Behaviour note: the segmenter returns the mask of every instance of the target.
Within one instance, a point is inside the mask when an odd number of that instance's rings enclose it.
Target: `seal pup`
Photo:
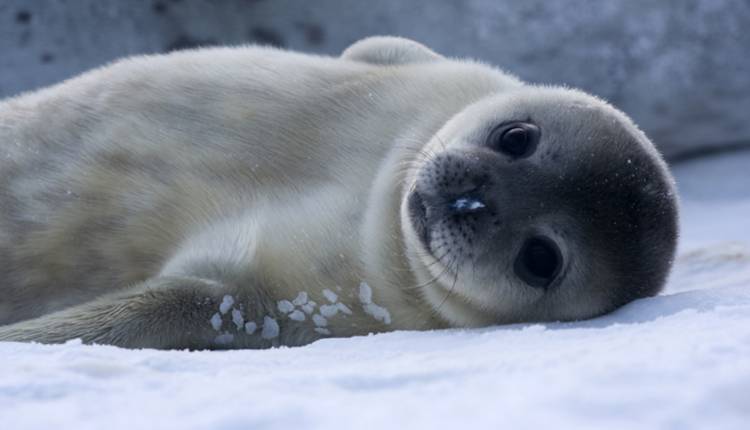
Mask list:
[[[445,58],[412,40],[378,36],[355,43],[338,58],[300,54],[262,47],[212,48],[125,59],[48,88],[0,102],[0,236],[0,340],[60,342],[72,339],[129,347],[176,348],[261,348],[278,345],[302,345],[327,336],[343,337],[391,330],[415,330],[534,321],[576,320],[601,315],[635,299],[658,293],[669,273],[677,238],[677,207],[673,181],[658,151],[628,117],[603,101],[573,89],[529,85],[485,63]]]

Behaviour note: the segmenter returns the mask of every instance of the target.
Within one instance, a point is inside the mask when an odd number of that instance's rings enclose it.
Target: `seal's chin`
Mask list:
[[[413,191],[408,198],[408,213],[411,224],[416,234],[420,240],[422,247],[427,251],[431,253],[430,244],[430,231],[427,224],[428,208],[426,202],[422,196],[418,191]]]

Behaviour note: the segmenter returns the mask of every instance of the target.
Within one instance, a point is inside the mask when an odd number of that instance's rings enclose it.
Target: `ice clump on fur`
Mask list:
[[[215,331],[219,331],[221,328],[223,323],[222,320],[221,315],[217,312],[218,313],[214,313],[210,320],[210,323],[212,327]]]
[[[237,329],[238,330],[242,329],[244,325],[244,318],[241,311],[238,309],[232,309],[231,315],[232,317],[232,321],[235,325]]]
[[[367,283],[363,282],[361,282],[359,288],[359,298],[360,302],[364,304],[368,303],[372,303],[372,292],[371,288]]]
[[[307,303],[308,301],[308,294],[305,292],[299,292],[296,298],[292,301],[293,305],[297,306],[301,306]]]
[[[221,303],[219,307],[221,314],[226,314],[233,305],[235,301],[233,297],[229,295],[225,295],[223,298]]]
[[[330,304],[332,305],[324,305],[320,306],[320,314],[325,317],[328,318],[332,317],[332,316],[336,315],[340,308],[336,305]]]
[[[314,312],[316,304],[314,301],[309,301],[309,302],[301,306],[302,310],[306,313],[308,314],[312,314]]]
[[[349,307],[344,304],[344,303],[339,302],[335,304],[337,305],[335,306],[339,309],[338,310],[347,315],[351,315],[353,313],[352,312]]]
[[[328,322],[326,318],[323,316],[319,314],[315,314],[311,317],[314,323],[317,327],[323,327],[327,326]]]
[[[294,307],[293,303],[287,300],[282,300],[277,303],[277,307],[280,312],[284,313],[288,313],[294,310]]]
[[[254,334],[257,329],[257,324],[254,322],[250,321],[250,322],[245,323],[244,327],[246,334],[250,335]]]
[[[329,289],[325,289],[321,292],[327,300],[331,303],[335,303],[336,302],[338,298],[337,294],[332,291]]]
[[[265,316],[261,333],[261,337],[265,339],[272,339],[278,337],[280,332],[280,328],[277,321],[269,316]]]
[[[370,315],[377,320],[386,324],[391,324],[391,317],[389,312],[387,309],[372,302],[372,291],[370,286],[365,282],[361,282],[359,289],[359,298],[366,313]]]
[[[298,321],[304,321],[306,318],[305,313],[299,310],[293,310],[288,316],[291,320]]]

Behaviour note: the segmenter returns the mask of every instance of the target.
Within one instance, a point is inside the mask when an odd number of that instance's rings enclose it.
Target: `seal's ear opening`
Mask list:
[[[349,60],[378,65],[398,65],[420,63],[442,60],[443,57],[420,43],[405,38],[389,36],[373,36],[361,40],[348,47],[341,55],[341,58]]]

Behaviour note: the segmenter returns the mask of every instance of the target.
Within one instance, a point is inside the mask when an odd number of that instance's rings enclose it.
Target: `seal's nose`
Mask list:
[[[429,244],[433,238],[445,241],[450,239],[435,233],[439,231],[450,232],[454,228],[464,229],[457,234],[469,235],[469,230],[481,231],[486,228],[494,228],[486,222],[492,217],[496,204],[498,188],[492,179],[490,163],[474,151],[465,153],[445,153],[437,156],[424,166],[418,177],[415,186],[407,200],[408,210],[412,225],[425,244]],[[483,154],[492,158],[500,158],[493,151],[482,149]]]

